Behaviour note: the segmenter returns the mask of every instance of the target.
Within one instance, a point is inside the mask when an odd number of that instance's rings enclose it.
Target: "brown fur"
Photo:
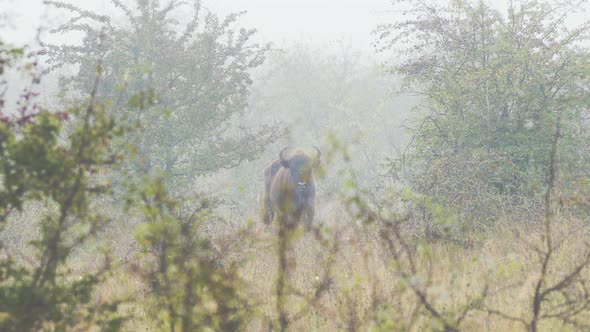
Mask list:
[[[275,160],[266,165],[264,172],[265,184],[264,215],[263,220],[268,225],[277,215],[281,222],[296,226],[302,217],[305,217],[306,227],[310,228],[313,221],[315,209],[315,186],[312,170],[319,165],[319,149],[317,159],[309,157],[302,149],[296,149],[289,157],[281,158]]]

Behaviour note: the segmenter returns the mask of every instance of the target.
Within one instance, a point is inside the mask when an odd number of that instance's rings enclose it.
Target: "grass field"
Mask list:
[[[402,274],[410,270],[406,257],[394,258],[380,235],[376,225],[362,226],[345,217],[335,218],[320,242],[312,233],[300,233],[292,240],[292,247],[288,254],[288,269],[286,273],[289,286],[289,294],[286,299],[290,322],[289,331],[370,331],[406,330],[415,331],[444,330],[440,320],[456,321],[463,316],[458,327],[465,331],[524,331],[532,317],[532,306],[535,287],[541,274],[542,258],[538,250],[543,247],[544,233],[543,224],[534,222],[523,223],[501,222],[485,235],[479,234],[473,246],[466,247],[439,241],[414,241],[415,249],[411,254],[416,265],[416,272],[405,279]],[[253,331],[265,331],[277,320],[276,301],[276,284],[278,273],[278,262],[276,229],[254,224],[243,231],[227,230],[216,235],[213,241],[227,267],[233,262],[239,265],[239,275],[245,281],[244,294],[256,308],[246,329]],[[588,226],[582,221],[568,220],[553,224],[553,239],[559,246],[549,261],[544,286],[550,286],[558,282],[585,258],[587,251]],[[137,274],[127,265],[118,270],[116,277],[100,289],[98,299],[126,295],[141,299],[146,290]],[[148,311],[140,299],[127,307],[134,316],[128,323],[127,330],[159,330],[151,322]],[[548,318],[539,323],[539,329],[545,331],[559,331],[580,330],[582,327]],[[426,297],[426,301],[442,316],[439,320],[428,311],[410,286],[420,289]],[[559,308],[565,297],[556,296],[546,303],[546,308]],[[577,322],[590,323],[590,317],[577,316]],[[583,269],[580,278],[590,280],[589,270]],[[584,293],[567,291],[574,297]],[[573,283],[574,288],[584,287]]]

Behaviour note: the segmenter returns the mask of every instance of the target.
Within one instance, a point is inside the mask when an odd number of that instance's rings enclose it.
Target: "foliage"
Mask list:
[[[98,285],[111,281],[112,265],[111,256],[97,251],[91,253],[96,265],[79,267],[72,262],[73,253],[94,249],[94,241],[110,221],[97,208],[99,198],[113,199],[112,185],[104,170],[127,160],[118,140],[127,134],[127,127],[118,125],[112,110],[98,102],[97,90],[105,69],[99,66],[89,101],[65,112],[49,113],[36,103],[37,94],[32,87],[25,89],[15,111],[2,109],[0,127],[0,227],[25,215],[25,210],[35,206],[45,214],[22,226],[40,225],[41,235],[31,243],[33,254],[17,252],[18,248],[3,246],[0,262],[0,329],[8,331],[24,331],[45,329],[62,330],[119,330],[127,318],[120,307],[122,300],[118,298],[103,301],[96,294]],[[130,179],[129,198],[127,202],[130,208],[141,208],[144,221],[137,230],[137,239],[145,254],[141,258],[144,264],[138,268],[151,290],[147,308],[153,309],[155,321],[164,326],[185,331],[206,330],[234,330],[241,327],[252,310],[248,300],[241,294],[242,284],[234,267],[224,267],[199,226],[210,217],[210,202],[205,198],[195,205],[187,204],[181,206],[169,197],[162,181],[146,178]],[[145,110],[150,104],[140,104],[141,96],[128,102]],[[33,77],[34,85],[39,84],[41,76],[32,63]],[[3,52],[15,59],[22,51]],[[188,206],[197,206],[188,215],[182,214]],[[135,305],[144,306],[136,297]]]
[[[442,9],[418,2],[418,19],[383,28],[384,42],[390,30],[406,32],[392,39],[419,36],[414,58],[396,68],[406,76],[407,87],[424,88],[427,111],[403,160],[398,160],[410,183],[409,189],[368,187],[357,168],[372,170],[382,148],[370,143],[388,135],[387,120],[381,121],[383,131],[369,130],[359,149],[348,147],[353,138],[335,139],[387,117],[391,105],[382,100],[391,82],[377,80],[378,75],[346,52],[342,59],[324,58],[298,50],[278,58],[258,93],[268,93],[254,107],[282,110],[276,115],[291,122],[293,137],[311,145],[326,131],[336,129],[324,154],[334,191],[344,195],[325,219],[334,223],[333,230],[319,225],[305,231],[288,224],[281,215],[269,229],[248,225],[248,233],[237,230],[236,224],[220,223],[212,212],[217,203],[206,197],[180,201],[166,189],[166,167],[204,174],[220,168],[201,155],[194,169],[182,155],[172,165],[147,154],[148,172],[161,167],[163,177],[130,175],[127,217],[140,219],[135,238],[142,251],[126,268],[114,271],[124,278],[140,276],[131,307],[122,308],[118,293],[102,301],[100,285],[115,283],[110,255],[94,249],[109,221],[99,201],[115,199],[106,167],[119,166],[131,157],[117,144],[135,135],[127,130],[135,115],[144,124],[141,147],[145,153],[165,153],[164,146],[154,142],[187,124],[178,117],[193,103],[182,75],[174,93],[145,83],[152,77],[165,85],[163,68],[138,60],[129,71],[127,54],[114,47],[101,54],[110,62],[97,67],[89,53],[66,53],[76,48],[47,47],[64,63],[83,62],[83,69],[71,83],[91,98],[64,112],[47,112],[37,101],[41,75],[35,62],[17,67],[30,71],[32,84],[24,90],[16,104],[0,95],[0,330],[118,330],[124,328],[125,312],[147,310],[143,323],[172,331],[253,330],[442,330],[588,329],[590,247],[582,240],[590,234],[588,223],[563,217],[557,204],[589,206],[586,189],[573,193],[571,188],[587,171],[586,123],[587,67],[586,49],[576,43],[586,30],[563,31],[559,5],[530,2],[514,2],[506,18],[484,5],[458,1]],[[131,28],[113,28],[111,20],[57,1],[51,4],[80,14],[59,31],[86,30],[84,49],[93,45],[113,45],[142,35],[141,50],[160,50],[146,41],[169,41],[193,56],[207,48],[187,49],[211,42],[216,50],[230,51],[223,38],[229,37],[233,20],[218,22],[213,15],[204,15],[205,25],[200,31],[196,13],[186,44],[179,43],[170,14],[181,2],[160,9],[157,2],[137,0],[141,12],[136,16],[118,0],[112,0],[132,21]],[[473,214],[488,217],[527,200],[538,202],[545,186],[545,227],[503,224],[476,246],[465,226]],[[205,95],[197,96],[204,110],[241,115],[247,93],[242,90],[218,110]],[[26,254],[4,242],[6,228],[17,222],[19,231],[35,237]],[[14,69],[24,51],[0,43],[0,73]],[[171,46],[163,43],[172,60],[198,71]],[[219,117],[224,134],[235,134],[232,117]],[[80,251],[91,256],[90,266],[71,262]],[[246,34],[240,48],[261,55]],[[109,34],[101,36],[100,30],[83,21],[89,19],[100,23]],[[227,234],[208,234],[210,224]],[[414,222],[426,223],[423,233],[417,232]],[[219,92],[205,80],[207,94]],[[345,171],[334,166],[342,155]],[[197,135],[212,134],[204,124]],[[229,91],[242,85],[225,82]],[[180,145],[169,153],[189,151]],[[247,82],[246,64],[240,77]],[[167,58],[168,54],[158,53],[153,59]],[[343,117],[349,120],[344,126],[336,123]],[[244,222],[242,209],[236,222]],[[184,106],[172,102],[177,96]]]
[[[0,75],[3,75],[6,67],[10,67],[12,65],[13,61],[17,59],[23,55],[23,49],[21,48],[11,47],[10,45],[6,45],[4,42],[0,41]]]
[[[572,234],[558,234],[553,230],[557,220],[557,202],[559,198],[559,182],[561,166],[560,148],[561,138],[561,120],[559,115],[556,120],[555,131],[553,136],[550,157],[548,177],[548,186],[545,196],[545,215],[543,235],[540,242],[531,245],[536,255],[539,272],[534,278],[534,285],[530,301],[530,312],[520,317],[514,315],[498,309],[486,309],[489,313],[521,323],[528,331],[537,332],[545,321],[554,321],[580,329],[587,330],[590,326],[586,323],[585,319],[590,312],[590,283],[585,275],[590,269],[590,247],[587,242],[583,247],[582,255],[576,258],[573,265],[560,269],[559,274],[552,273],[557,260],[556,256],[560,253]],[[589,226],[583,225],[574,233],[587,232]]]
[[[380,247],[383,252],[382,262],[389,272],[397,277],[396,284],[387,287],[396,289],[392,296],[381,296],[378,291],[372,294],[371,307],[375,313],[367,316],[371,320],[355,324],[372,324],[375,331],[398,330],[410,330],[415,326],[438,331],[460,331],[462,325],[469,315],[481,308],[483,302],[488,296],[488,280],[482,280],[483,284],[479,292],[450,306],[442,306],[437,303],[436,288],[440,286],[434,276],[433,263],[435,259],[434,248],[429,238],[413,235],[413,227],[408,227],[413,211],[403,211],[391,197],[384,197],[377,201],[371,198],[367,191],[359,187],[355,181],[351,179],[349,189],[344,192],[344,202],[346,210],[354,219],[363,223],[365,232],[371,230],[376,231]],[[434,219],[442,223],[441,231],[449,232],[448,226],[453,224],[452,219],[444,214],[441,206],[410,192],[406,191],[403,195],[404,200],[424,200],[422,208],[432,214]],[[413,300],[405,307],[398,305],[399,298],[410,296]]]
[[[139,268],[146,283],[150,286],[149,303],[154,320],[158,322],[160,328],[172,331],[239,331],[251,316],[252,310],[248,300],[241,294],[242,284],[235,267],[224,268],[215,255],[208,239],[201,230],[202,223],[210,217],[210,202],[206,199],[179,207],[179,202],[170,199],[161,180],[146,180],[137,192],[141,201],[140,207],[147,221],[137,229],[136,236],[144,254],[143,258],[144,264]]]
[[[391,69],[405,78],[405,87],[424,96],[421,120],[413,130],[412,144],[408,147],[398,170],[415,190],[436,197],[446,204],[459,208],[466,219],[489,220],[531,202],[539,205],[546,180],[548,158],[555,115],[560,114],[562,122],[564,166],[563,181],[568,184],[577,183],[589,170],[587,109],[589,104],[587,89],[589,80],[588,49],[580,43],[588,38],[589,24],[569,29],[565,18],[580,7],[578,2],[512,1],[505,15],[483,2],[451,1],[444,4],[411,0],[399,2],[409,4],[408,18],[398,23],[382,25],[376,30],[379,50],[397,49],[405,60]]]
[[[108,223],[108,219],[93,209],[95,198],[109,192],[109,183],[96,177],[97,171],[118,162],[120,156],[112,150],[111,140],[123,133],[123,129],[115,124],[103,105],[96,101],[95,89],[86,103],[63,112],[50,113],[39,107],[32,87],[27,87],[22,93],[15,109],[7,109],[2,96],[0,106],[0,226],[4,227],[36,202],[43,207],[38,221],[41,235],[30,243],[33,254],[24,262],[10,246],[0,245],[0,329],[4,331],[25,331],[45,329],[63,330],[73,328],[86,329],[97,327],[106,330],[117,330],[124,319],[117,311],[119,300],[108,302],[95,300],[93,294],[111,270],[110,256],[96,253],[97,264],[85,272],[73,270],[68,264],[72,253],[86,244]],[[34,62],[22,66],[30,69],[33,87],[41,81]],[[64,123],[73,123],[71,134],[64,137]],[[14,63],[3,62],[3,66],[14,66],[19,60],[13,57]],[[23,52],[19,50],[3,54],[17,55]]]
[[[231,168],[246,160],[250,160],[278,135],[277,128],[268,126],[255,129],[238,126],[235,121],[246,109],[251,80],[249,71],[263,63],[268,46],[253,42],[256,31],[234,27],[242,13],[235,13],[222,18],[203,9],[200,0],[193,0],[193,11],[189,22],[183,28],[174,14],[182,12],[186,3],[174,1],[162,3],[158,0],[136,0],[137,11],[132,10],[119,0],[111,0],[112,4],[123,12],[130,25],[118,25],[109,17],[81,9],[62,1],[45,1],[49,4],[75,14],[68,22],[53,31],[57,33],[84,32],[84,37],[81,46],[63,45],[45,45],[53,68],[74,63],[80,67],[78,75],[62,80],[62,87],[71,82],[75,88],[86,93],[91,88],[95,62],[99,58],[104,59],[105,79],[101,82],[100,91],[105,98],[113,100],[117,115],[131,121],[139,121],[146,128],[137,139],[144,159],[140,167],[147,170],[160,169],[174,179],[173,183],[187,185],[197,176],[211,173],[220,169]],[[131,96],[137,96],[141,100],[151,100],[156,103],[149,111],[139,112],[137,107],[125,105]]]

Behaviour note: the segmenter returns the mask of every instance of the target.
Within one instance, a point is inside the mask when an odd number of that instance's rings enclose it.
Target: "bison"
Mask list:
[[[310,228],[314,218],[315,202],[315,186],[313,178],[313,169],[319,167],[320,163],[321,153],[319,149],[314,146],[317,154],[314,158],[310,157],[302,149],[296,149],[288,158],[284,154],[288,148],[284,148],[279,154],[279,158],[273,161],[266,166],[264,172],[265,187],[264,212],[263,220],[267,225],[271,223],[274,218],[275,214],[281,217],[281,222],[285,222],[294,225],[298,223],[302,217],[305,217],[305,223],[308,229]]]

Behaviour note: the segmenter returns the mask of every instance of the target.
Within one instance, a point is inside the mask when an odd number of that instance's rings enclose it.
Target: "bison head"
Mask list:
[[[299,149],[295,150],[289,157],[285,157],[284,154],[288,147],[284,148],[279,154],[279,158],[282,166],[289,169],[292,181],[296,186],[296,191],[306,191],[309,185],[312,181],[312,170],[320,165],[321,152],[315,145],[314,148],[317,152],[315,157],[310,157],[303,151]]]

